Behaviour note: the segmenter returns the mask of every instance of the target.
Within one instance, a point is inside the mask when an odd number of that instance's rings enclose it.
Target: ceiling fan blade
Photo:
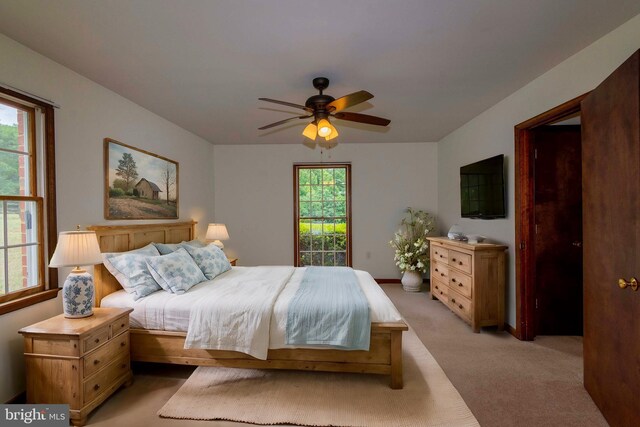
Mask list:
[[[350,121],[368,124],[381,126],[385,126],[389,125],[391,121],[387,119],[379,117],[368,115],[356,113],[344,112],[341,112],[334,114],[335,118]]]
[[[295,108],[302,109],[309,112],[313,112],[313,109],[310,108],[305,106],[288,102],[267,98],[257,98],[260,100],[264,101],[278,104],[288,106]]]
[[[374,97],[371,93],[361,90],[362,91],[355,92],[336,99],[327,105],[327,109],[331,111],[337,112],[358,104],[366,101]]]
[[[277,126],[279,125],[295,119],[300,119],[311,118],[314,116],[295,116],[297,117],[292,117],[276,122],[257,128],[260,130],[262,130]]]

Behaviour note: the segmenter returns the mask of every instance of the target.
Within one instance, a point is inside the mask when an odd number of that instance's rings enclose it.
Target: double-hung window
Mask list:
[[[294,164],[294,204],[295,208],[294,217],[294,262],[296,266],[351,266],[351,165],[347,163],[339,163],[327,164]]]
[[[8,312],[55,296],[57,292],[57,276],[48,281],[47,264],[50,246],[55,245],[55,184],[53,178],[53,108],[19,93],[0,88],[0,314]],[[53,224],[47,224],[46,218],[53,217]],[[53,213],[47,216],[47,210]],[[46,202],[44,194],[48,195]]]

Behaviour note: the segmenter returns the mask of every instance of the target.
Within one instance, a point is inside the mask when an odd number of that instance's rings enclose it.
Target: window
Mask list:
[[[50,254],[49,249],[55,247],[55,184],[53,180],[53,107],[16,92],[0,88],[0,314],[55,297],[57,293],[57,274],[51,274],[51,280],[46,280],[49,275],[45,267]],[[46,226],[45,218],[53,219],[53,223]],[[45,204],[44,193],[49,195]]]
[[[294,234],[295,238],[294,245],[295,254],[294,265],[299,266],[351,266],[351,212],[350,201],[351,195],[350,164],[296,164],[294,168],[294,193],[295,203]]]

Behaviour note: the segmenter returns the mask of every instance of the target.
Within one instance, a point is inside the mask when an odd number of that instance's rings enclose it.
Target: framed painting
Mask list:
[[[113,220],[148,219],[178,219],[179,183],[179,163],[147,151],[130,146],[109,138],[104,138],[104,165],[105,173],[104,214],[106,219]]]

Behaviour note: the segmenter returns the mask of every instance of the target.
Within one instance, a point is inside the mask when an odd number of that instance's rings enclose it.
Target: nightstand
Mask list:
[[[94,308],[94,315],[86,318],[70,319],[60,315],[21,329],[19,333],[23,335],[27,386],[27,402],[36,404],[57,403],[69,404],[71,423],[77,427],[86,424],[87,415],[122,385],[131,383],[132,377],[130,366],[129,333],[129,314],[133,309],[107,308]]]
[[[229,261],[232,266],[236,266],[237,264],[238,258],[231,258],[227,257]]]

